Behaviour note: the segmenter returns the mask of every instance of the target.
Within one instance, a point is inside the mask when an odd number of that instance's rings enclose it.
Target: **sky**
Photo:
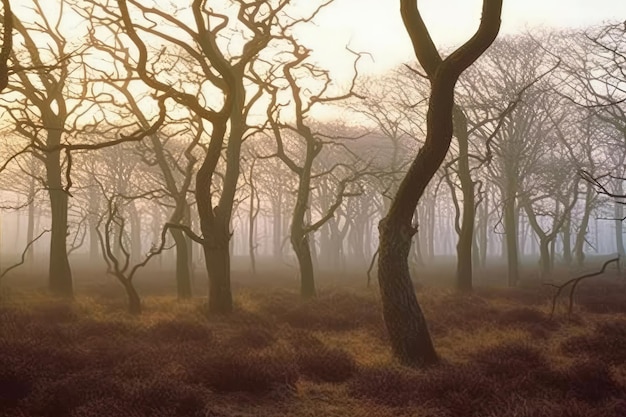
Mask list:
[[[315,43],[328,52],[332,48],[336,54],[346,51],[342,47],[347,44],[353,49],[370,52],[374,61],[370,59],[365,68],[372,71],[383,71],[401,63],[413,60],[412,47],[402,23],[399,10],[399,0],[336,0],[319,16]],[[501,34],[512,34],[539,27],[550,28],[561,28],[584,27],[608,21],[626,21],[626,0],[504,0]],[[481,14],[482,0],[419,0],[418,4],[435,42],[442,48],[449,48],[462,43],[470,37],[478,26]]]

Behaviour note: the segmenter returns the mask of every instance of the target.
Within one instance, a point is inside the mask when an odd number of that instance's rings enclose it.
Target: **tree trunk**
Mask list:
[[[480,229],[480,242],[479,246],[480,250],[480,264],[482,268],[486,268],[487,264],[488,246],[488,230],[489,226],[488,211],[488,199],[485,195],[485,200],[482,202],[483,208],[481,211],[482,217],[482,221]]]
[[[412,237],[415,232],[410,225],[391,222],[389,216],[379,223],[380,244],[379,242],[378,278],[383,306],[384,319],[394,354],[401,362],[411,365],[426,365],[438,362],[438,358],[433,346],[423,313],[417,301],[412,281],[409,273],[408,258]]]
[[[34,238],[35,208],[35,204],[34,200],[35,194],[35,178],[31,176],[29,184],[28,198],[30,202],[28,207],[27,230],[27,243],[32,242]],[[26,255],[26,263],[31,266],[34,264],[34,245],[31,245],[28,249]]]
[[[209,279],[209,290],[208,307],[209,313],[222,314],[226,314],[231,313],[233,308],[230,277],[230,255],[229,246],[230,236],[228,226],[223,224],[222,233],[218,230],[214,230],[214,235],[209,237],[203,246],[205,258],[205,263]]]
[[[313,262],[310,249],[310,245],[306,236],[299,237],[292,237],[292,246],[298,260],[299,265],[301,288],[301,296],[306,299],[314,297],[316,293],[314,274]]]
[[[580,226],[576,236],[576,239],[574,247],[574,253],[576,265],[581,268],[584,266],[584,262],[585,256],[584,251],[584,247],[588,230],[594,192],[591,186],[587,185],[584,211]]]
[[[122,279],[123,284],[125,289],[128,301],[128,310],[129,314],[134,315],[140,315],[142,311],[141,301],[138,293],[132,283]]]
[[[272,202],[272,239],[273,255],[276,262],[282,262],[282,240],[283,236],[282,231],[282,193],[279,189],[275,198],[271,200]]]
[[[516,195],[516,190],[514,184],[513,186],[514,179],[510,179],[507,185],[504,204],[504,215],[505,243],[508,267],[508,283],[510,287],[516,286],[519,280],[519,268],[517,240],[517,220],[515,203]]]
[[[562,236],[563,242],[563,260],[566,265],[569,266],[572,264],[572,258],[571,235],[571,219],[568,214],[568,217],[564,223],[563,228],[563,232]]]
[[[423,313],[417,301],[409,271],[408,259],[412,237],[417,231],[411,224],[418,201],[448,152],[452,135],[452,122],[453,92],[456,79],[451,80],[439,75],[433,80],[427,119],[427,135],[424,145],[420,150],[401,183],[387,215],[379,222],[380,249],[378,261],[378,276],[385,323],[389,334],[394,354],[402,363],[413,365],[426,365],[436,363],[438,358],[433,346]]]
[[[192,298],[190,256],[190,249],[189,241],[181,230],[175,229],[169,229],[175,242],[176,256],[176,269],[175,273],[176,277],[176,281],[177,295],[179,300],[189,299]]]
[[[624,243],[623,234],[623,222],[622,218],[624,217],[623,204],[617,200],[614,204],[615,231],[616,246],[616,250],[620,258],[620,259],[624,259],[625,255]],[[620,188],[620,192],[624,192]]]
[[[551,240],[544,238],[540,238],[539,247],[540,245],[540,258],[539,262],[541,275],[542,278],[547,278],[550,274],[552,270],[552,264],[550,252],[550,245],[553,240]]]
[[[249,217],[248,219],[249,223],[248,228],[248,244],[250,263],[252,276],[256,276],[257,271],[256,268],[256,232],[255,224],[256,218],[255,207],[256,189],[254,184],[253,175],[254,167],[256,160],[255,158],[252,163],[250,170],[249,180],[250,186]]]
[[[501,0],[484,1],[481,23],[475,35],[443,61],[438,53],[419,12],[416,2],[411,0],[401,0],[401,13],[403,21],[412,41],[416,56],[429,78],[431,85],[426,124],[426,135],[424,144],[411,164],[394,197],[387,215],[379,222],[380,244],[378,279],[380,287],[384,318],[395,356],[403,363],[413,365],[426,365],[436,363],[438,359],[427,328],[425,319],[417,301],[409,273],[408,258],[412,237],[417,232],[411,224],[417,205],[427,186],[442,163],[449,149],[453,132],[452,114],[454,102],[454,88],[459,76],[468,67],[486,50],[496,37],[500,26]]]
[[[472,252],[474,236],[475,200],[474,199],[474,184],[471,177],[469,162],[469,153],[467,119],[461,108],[454,106],[454,127],[459,145],[458,176],[460,181],[463,198],[462,220],[457,245],[457,281],[456,286],[458,292],[465,293],[470,293],[472,290]]]
[[[142,255],[141,232],[141,219],[137,211],[134,200],[133,202],[132,200],[128,206],[130,220],[131,232],[130,230],[131,240],[131,249],[130,253],[132,262],[137,263],[141,261]]]
[[[73,298],[73,287],[71,270],[68,258],[66,237],[68,232],[68,194],[63,190],[60,155],[60,151],[47,153],[46,160],[47,182],[51,207],[51,227],[50,250],[49,273],[49,288],[52,293],[59,296]],[[58,132],[59,137],[52,140],[52,143],[60,143],[60,132]],[[49,136],[56,135],[56,133],[49,133]]]
[[[88,214],[89,236],[89,258],[90,262],[96,262],[100,257],[100,248],[97,230],[98,222],[98,215],[97,211],[99,206],[100,201],[99,194],[95,185],[89,186],[89,208]]]

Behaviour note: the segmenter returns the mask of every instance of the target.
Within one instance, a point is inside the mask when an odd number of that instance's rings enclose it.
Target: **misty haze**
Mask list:
[[[576,1],[430,0],[193,0],[0,0],[0,417],[332,416],[491,417],[626,417],[626,36],[626,5],[620,0],[598,0],[593,7]]]

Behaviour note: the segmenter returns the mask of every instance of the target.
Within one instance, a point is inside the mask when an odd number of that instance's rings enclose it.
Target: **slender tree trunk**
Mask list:
[[[429,261],[433,262],[435,255],[435,207],[436,203],[434,198],[428,198],[426,204],[427,230],[427,234],[428,238],[426,248],[427,246],[428,257]]]
[[[309,298],[314,297],[316,293],[313,262],[310,249],[310,245],[306,236],[292,238],[291,242],[299,264],[301,287],[301,296],[304,298]]]
[[[31,176],[29,183],[28,200],[29,198],[30,203],[28,207],[27,230],[27,243],[32,242],[34,238],[35,208],[35,204],[34,200],[35,194],[35,178]],[[32,266],[34,262],[34,245],[31,245],[28,249],[26,256],[26,261],[28,265]]]
[[[282,261],[282,240],[283,236],[282,231],[282,192],[279,190],[274,200],[272,200],[272,240],[273,254],[275,261],[279,262]]]
[[[548,278],[552,271],[552,264],[550,252],[550,244],[554,241],[546,238],[540,238],[539,246],[540,248],[540,261],[539,259],[540,270],[542,278]]]
[[[470,293],[472,290],[472,283],[473,279],[472,272],[472,252],[474,237],[474,228],[475,208],[474,185],[471,175],[469,163],[469,143],[467,121],[466,117],[461,108],[454,106],[454,127],[459,145],[458,174],[459,179],[463,196],[462,218],[457,246],[457,291],[464,293]]]
[[[60,151],[47,153],[46,160],[47,182],[51,207],[51,228],[49,274],[49,288],[52,293],[56,295],[69,298],[73,297],[73,287],[71,270],[68,258],[66,237],[68,232],[68,194],[63,190]],[[49,143],[60,143],[60,132],[49,133]],[[51,141],[50,136],[55,136]]]
[[[97,230],[98,222],[98,211],[100,200],[99,194],[94,184],[94,186],[89,187],[89,210],[88,214],[89,236],[89,258],[91,262],[96,262],[100,257],[100,248]]]
[[[510,287],[516,286],[519,280],[519,268],[517,240],[517,220],[515,203],[516,197],[516,188],[514,184],[515,179],[510,178],[505,191],[504,212],[504,219],[505,241],[508,269],[508,283]]]
[[[134,200],[133,202],[132,200],[128,206],[130,220],[131,232],[131,258],[134,263],[140,262],[142,255],[141,232],[141,219],[137,211]]]
[[[255,226],[256,214],[255,209],[256,190],[254,182],[254,167],[256,160],[255,158],[251,165],[249,175],[250,196],[249,197],[249,216],[248,221],[249,225],[248,236],[248,244],[251,272],[254,277],[257,272],[256,267],[256,241]]]
[[[584,247],[588,230],[594,192],[591,186],[587,185],[585,201],[585,206],[583,215],[579,229],[577,233],[574,248],[574,254],[577,267],[583,267],[585,258]]]
[[[191,248],[188,240],[182,231],[177,229],[169,229],[175,242],[176,258],[176,279],[177,295],[179,300],[189,299],[192,297],[191,278],[191,269],[190,256]]]
[[[566,265],[569,266],[572,264],[572,257],[571,234],[571,218],[568,214],[568,219],[564,222],[562,235],[563,243],[563,260]]]
[[[384,319],[390,338],[394,355],[403,363],[415,365],[435,364],[438,360],[422,311],[417,301],[409,271],[408,259],[412,238],[417,231],[411,223],[418,201],[448,152],[452,135],[452,114],[455,79],[451,80],[444,77],[436,77],[432,82],[432,88],[427,119],[427,134],[425,142],[410,167],[393,200],[388,215],[379,222],[379,237],[378,280],[381,292]]]
[[[128,310],[129,314],[134,315],[141,315],[142,309],[140,297],[133,284],[125,279],[122,279],[123,284],[125,289],[128,301]]]
[[[623,222],[622,218],[624,217],[623,203],[615,201],[614,206],[615,230],[616,249],[620,259],[624,259],[626,253],[624,248],[623,229]],[[623,192],[620,186],[620,193]]]

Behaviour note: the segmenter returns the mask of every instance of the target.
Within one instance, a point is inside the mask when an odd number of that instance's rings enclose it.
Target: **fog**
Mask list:
[[[1,416],[389,416],[626,416],[626,298],[624,229],[626,192],[626,27],[623,22],[602,20],[615,14],[623,4],[606,0],[589,7],[573,2],[520,2],[504,7],[502,0],[438,3],[401,0],[392,11],[386,2],[350,3],[346,1],[234,0],[180,2],[123,0],[2,1],[0,73],[0,408]],[[548,15],[524,19],[541,9]]]

